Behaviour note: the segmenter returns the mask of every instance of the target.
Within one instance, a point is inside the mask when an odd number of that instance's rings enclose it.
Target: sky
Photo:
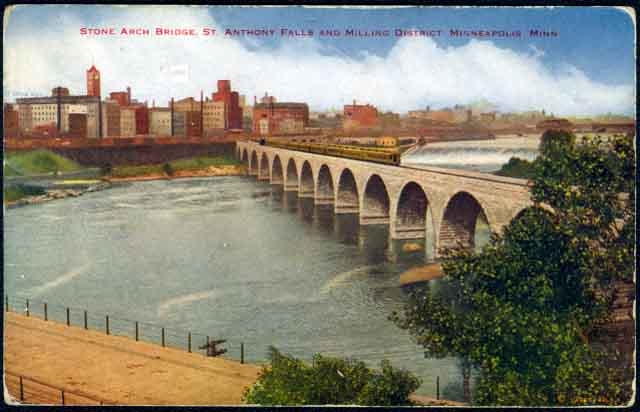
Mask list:
[[[626,11],[609,7],[503,8],[416,7],[384,8],[189,6],[47,5],[22,5],[5,14],[3,88],[5,100],[49,94],[56,85],[68,86],[72,94],[86,93],[85,71],[94,63],[101,72],[103,95],[131,86],[133,98],[164,106],[171,98],[198,97],[201,89],[209,96],[215,89],[217,79],[230,79],[233,89],[246,96],[248,103],[267,92],[281,101],[306,101],[312,110],[339,109],[350,102],[371,103],[383,111],[405,112],[427,107],[436,108],[489,100],[500,111],[546,110],[557,115],[635,114],[635,23]],[[451,37],[450,30],[520,31],[521,37]],[[224,29],[275,29],[274,36],[224,36]],[[440,37],[396,37],[395,29],[440,30]],[[155,36],[156,28],[193,28],[197,36]],[[389,37],[353,37],[344,35],[349,28],[363,31],[390,30]],[[80,28],[114,28],[116,35],[82,36]],[[149,36],[119,35],[121,27],[150,29]],[[281,36],[281,28],[315,33],[311,36]],[[559,35],[545,38],[529,36],[529,30],[555,31]],[[320,30],[337,30],[341,37],[320,36]],[[216,36],[202,36],[202,28],[216,28]]]

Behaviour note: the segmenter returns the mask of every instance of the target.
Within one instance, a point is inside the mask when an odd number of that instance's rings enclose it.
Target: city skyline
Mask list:
[[[89,67],[94,64],[101,69],[104,92],[133,87],[139,100],[163,102],[175,97],[197,96],[201,89],[213,91],[217,78],[229,78],[249,102],[266,91],[284,101],[304,101],[315,111],[339,108],[353,100],[375,105],[382,111],[405,112],[426,107],[444,107],[484,100],[494,103],[500,111],[546,110],[560,116],[605,114],[609,112],[630,115],[635,113],[633,26],[624,11],[610,8],[589,11],[590,21],[579,17],[585,8],[484,10],[465,20],[464,10],[417,8],[406,9],[256,8],[163,6],[149,8],[106,6],[91,9],[81,6],[27,6],[14,8],[5,33],[5,72],[4,93],[8,101],[40,93],[46,95],[52,87],[60,85],[84,92],[84,78],[78,75],[78,66]],[[282,22],[295,14],[311,30],[326,27],[382,29],[385,12],[407,17],[393,22],[418,29],[440,20],[439,29],[474,29],[478,28],[527,29],[520,21],[539,13],[549,31],[556,22],[561,27],[558,38],[521,38],[461,39],[446,35],[438,37],[325,38],[316,35],[308,38],[291,38],[279,36],[212,37],[114,36],[81,36],[81,27],[153,27],[229,28],[255,28],[288,26]],[[346,23],[354,13],[372,17],[362,24]],[[572,32],[578,23],[584,25],[580,42],[571,42]],[[504,23],[504,16],[515,17],[514,23]],[[60,48],[46,45],[62,39]],[[590,59],[576,59],[576,52]],[[529,26],[538,24],[534,17]],[[617,39],[617,47],[610,46]]]

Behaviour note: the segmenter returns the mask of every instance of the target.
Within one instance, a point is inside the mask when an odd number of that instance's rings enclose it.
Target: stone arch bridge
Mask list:
[[[236,142],[236,154],[247,166],[248,174],[275,185],[282,185],[285,191],[296,191],[299,197],[313,198],[315,204],[333,204],[335,213],[358,213],[360,225],[377,224],[389,225],[391,239],[424,239],[430,226],[435,254],[446,248],[458,245],[472,248],[475,244],[475,227],[479,217],[487,222],[492,232],[497,233],[524,209],[532,205],[526,180],[502,177],[489,174],[431,167],[425,169],[388,165],[259,145],[254,142]]]

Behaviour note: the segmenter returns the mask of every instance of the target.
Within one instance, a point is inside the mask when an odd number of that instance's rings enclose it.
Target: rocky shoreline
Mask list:
[[[71,197],[77,197],[87,193],[106,189],[112,185],[109,182],[101,181],[82,189],[47,189],[45,194],[25,197],[12,202],[6,202],[6,207],[10,208],[34,204],[38,204],[57,199],[61,199]]]

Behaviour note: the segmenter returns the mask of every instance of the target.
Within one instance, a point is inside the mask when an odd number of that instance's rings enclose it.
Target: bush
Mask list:
[[[533,178],[535,169],[534,167],[535,163],[516,157],[511,157],[507,163],[503,165],[499,171],[495,172],[496,175],[508,177],[518,178],[529,179]]]
[[[363,362],[352,359],[325,357],[319,354],[315,355],[311,366],[300,360],[283,354],[274,348],[270,348],[270,365],[263,368],[257,382],[245,392],[245,401],[250,404],[273,405],[334,405],[343,404],[380,405],[412,405],[408,396],[420,386],[420,380],[408,371],[393,368],[388,361],[382,361],[382,371],[370,370]]]

